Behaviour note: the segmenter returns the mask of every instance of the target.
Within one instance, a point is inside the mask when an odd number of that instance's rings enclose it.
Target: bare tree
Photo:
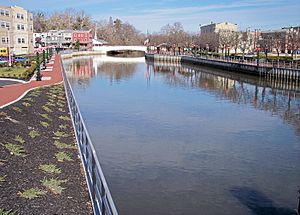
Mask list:
[[[108,21],[104,20],[101,21],[97,23],[98,28],[97,32],[98,38],[100,38],[106,41],[110,44],[115,45],[141,45],[144,37],[140,33],[134,26],[128,23],[124,23],[119,19],[113,20],[111,16]]]
[[[222,55],[224,55],[224,51],[228,50],[228,55],[230,49],[233,45],[233,41],[234,33],[236,32],[226,31],[221,31],[218,33],[219,41],[219,47],[220,47],[222,51]]]
[[[38,11],[34,11],[33,14],[33,27],[35,31],[35,32],[39,33],[44,32],[48,30],[47,23],[47,18],[45,13],[43,12]]]
[[[287,43],[288,49],[291,53],[291,54],[292,60],[295,53],[299,48],[300,50],[300,28],[295,28],[297,29],[291,28],[290,28],[287,33],[288,41],[288,45]]]

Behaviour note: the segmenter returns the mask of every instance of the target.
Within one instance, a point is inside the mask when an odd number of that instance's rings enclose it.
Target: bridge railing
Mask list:
[[[85,125],[83,118],[81,114],[75,98],[74,94],[67,77],[62,62],[62,71],[66,95],[71,116],[76,139],[80,150],[80,154],[83,165],[91,199],[94,213],[96,215],[119,215],[115,206],[110,192],[97,156],[94,146],[91,140]]]

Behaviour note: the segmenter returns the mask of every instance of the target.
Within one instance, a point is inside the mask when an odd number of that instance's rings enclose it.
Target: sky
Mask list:
[[[11,6],[17,5],[31,11],[43,11],[49,13],[56,11],[62,11],[67,8],[73,8],[77,10],[83,10],[96,21],[107,19],[111,16],[115,19],[118,18],[133,25],[139,30],[144,33],[149,32],[149,33],[158,32],[162,26],[176,22],[180,22],[184,25],[184,30],[191,32],[198,32],[200,25],[208,24],[211,22],[223,22],[225,21],[234,23],[238,25],[239,30],[245,30],[245,28],[266,30],[277,29],[283,27],[296,26],[300,26],[300,0],[150,0],[146,1],[138,0],[0,0],[0,5]]]

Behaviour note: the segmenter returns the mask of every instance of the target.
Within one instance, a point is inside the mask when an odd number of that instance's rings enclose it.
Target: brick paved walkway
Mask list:
[[[41,72],[43,79],[42,81],[37,81],[33,79],[26,83],[18,83],[13,85],[5,86],[0,88],[0,108],[2,108],[8,105],[17,101],[24,96],[32,89],[42,86],[46,86],[56,84],[62,82],[63,80],[61,72],[61,61],[59,55],[54,55],[50,61],[47,65],[47,68],[44,72],[43,69]]]

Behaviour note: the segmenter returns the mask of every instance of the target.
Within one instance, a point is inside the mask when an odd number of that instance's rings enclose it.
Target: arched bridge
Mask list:
[[[146,53],[147,51],[147,47],[145,46],[94,46],[93,49],[93,51],[96,51],[101,53],[102,54],[106,54],[110,52],[116,52],[133,51],[138,51]]]

